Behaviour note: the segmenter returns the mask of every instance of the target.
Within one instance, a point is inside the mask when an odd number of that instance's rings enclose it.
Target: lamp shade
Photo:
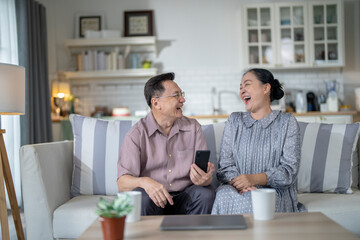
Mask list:
[[[57,81],[53,81],[52,84],[52,96],[55,97],[59,97],[59,94],[62,94],[62,97],[66,97],[70,95],[70,86],[69,82]]]
[[[0,115],[20,115],[25,114],[25,68],[20,66],[9,64],[0,63]]]

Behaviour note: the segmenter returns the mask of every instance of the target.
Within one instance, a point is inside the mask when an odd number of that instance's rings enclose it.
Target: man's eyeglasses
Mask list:
[[[185,98],[185,92],[183,91],[170,95],[166,96],[154,97],[155,98],[162,99],[160,98],[175,97],[177,99],[179,99],[181,97]]]

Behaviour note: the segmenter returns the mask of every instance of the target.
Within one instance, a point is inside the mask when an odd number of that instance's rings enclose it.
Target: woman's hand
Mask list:
[[[256,189],[255,185],[266,185],[267,183],[267,177],[265,173],[259,173],[257,174],[243,174],[236,177],[231,180],[230,184],[237,189],[240,194],[244,192],[247,192]]]
[[[192,164],[190,170],[190,178],[193,183],[194,184],[200,186],[208,186],[212,181],[212,176],[215,170],[215,167],[213,163],[209,162],[208,163],[207,173],[206,173],[202,170],[195,164]]]
[[[243,174],[236,177],[231,180],[230,184],[234,187],[240,192],[241,192],[246,189],[250,188],[254,186],[254,183],[252,181],[251,175]]]

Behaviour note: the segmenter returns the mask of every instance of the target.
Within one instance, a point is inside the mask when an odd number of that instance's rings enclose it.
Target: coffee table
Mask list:
[[[269,221],[262,221],[254,220],[252,214],[243,214],[247,223],[247,230],[207,230],[203,231],[198,230],[194,231],[162,231],[159,229],[163,216],[143,216],[139,222],[131,223],[126,223],[124,239],[152,239],[156,240],[167,239],[205,239],[209,240],[214,239],[220,239],[224,240],[233,239],[252,239],[273,240],[289,239],[293,240],[314,239],[319,240],[323,239],[330,240],[360,239],[356,236],[320,212],[311,212],[307,213],[276,213],[275,218]],[[77,239],[85,240],[102,239],[102,231],[100,222],[97,220]]]

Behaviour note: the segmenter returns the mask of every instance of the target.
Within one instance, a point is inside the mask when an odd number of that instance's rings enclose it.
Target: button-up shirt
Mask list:
[[[194,119],[183,117],[175,121],[168,136],[162,132],[155,120],[151,111],[146,117],[140,120],[130,129],[123,142],[117,166],[118,170],[118,177],[125,175],[130,175],[136,177],[149,177],[164,185],[169,192],[182,191],[188,186],[192,184],[189,174],[190,170],[190,165],[194,162],[195,152],[198,150],[207,150],[207,145],[200,124]]]

